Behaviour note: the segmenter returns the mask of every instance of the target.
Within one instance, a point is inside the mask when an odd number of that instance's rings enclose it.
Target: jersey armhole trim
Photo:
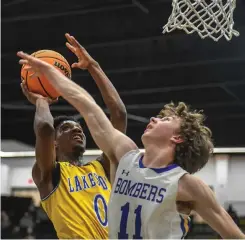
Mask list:
[[[99,162],[100,166],[102,166],[103,169],[105,173],[105,176],[106,174],[107,176],[106,171],[103,165],[103,164],[105,160],[104,157],[104,153],[100,154],[102,155],[98,155],[100,156],[98,157],[94,160],[91,161],[91,163],[96,162],[94,161]],[[109,158],[108,160],[110,161]]]
[[[91,161],[91,163],[96,162],[100,163],[99,164],[102,168],[106,176],[107,176],[105,169],[103,165],[103,159],[100,159],[103,157],[99,158],[94,159],[96,160]]]
[[[55,181],[53,180],[55,176],[55,174],[59,175],[59,178],[57,182],[54,186],[54,188],[48,195],[43,198],[41,198],[41,200],[42,202],[48,199],[56,190],[59,186],[60,183],[61,173],[60,169],[61,167],[59,163],[57,163],[56,168],[55,168],[53,173],[52,171],[52,183]]]

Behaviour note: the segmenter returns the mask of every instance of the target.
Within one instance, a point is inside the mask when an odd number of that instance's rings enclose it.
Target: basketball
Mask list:
[[[25,69],[25,65],[23,65],[21,69],[21,77],[22,81],[24,80],[29,91],[31,92],[40,94],[45,97],[49,97],[52,99],[54,99],[60,96],[60,95],[43,75],[41,76],[35,77],[31,77],[29,76],[33,74],[33,72],[29,70],[29,71]],[[31,55],[44,61],[52,65],[57,68],[60,72],[69,78],[71,78],[71,69],[69,64],[65,58],[60,54],[57,52],[50,50],[41,50],[36,52],[35,52]]]

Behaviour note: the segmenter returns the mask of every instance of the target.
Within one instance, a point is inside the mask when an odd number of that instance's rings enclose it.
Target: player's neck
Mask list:
[[[58,156],[59,161],[62,162],[68,162],[74,165],[79,166],[83,165],[84,163],[83,158],[83,154],[80,153],[80,154],[69,153],[69,154],[60,153]]]
[[[174,159],[174,153],[175,155],[174,149],[168,146],[164,147],[161,146],[161,147],[154,144],[150,144],[146,146],[145,147],[145,153],[143,159],[143,163],[145,167],[158,168],[162,168],[167,166],[173,163]]]

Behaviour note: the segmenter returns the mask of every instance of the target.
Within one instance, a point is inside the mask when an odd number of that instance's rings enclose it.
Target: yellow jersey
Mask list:
[[[95,160],[83,166],[75,166],[67,162],[59,162],[60,166],[60,181],[56,188],[46,198],[42,199],[41,204],[53,224],[57,234],[58,238],[67,239],[108,239],[108,217],[107,212],[109,199],[111,190],[111,186],[107,178],[103,168],[99,161]]]

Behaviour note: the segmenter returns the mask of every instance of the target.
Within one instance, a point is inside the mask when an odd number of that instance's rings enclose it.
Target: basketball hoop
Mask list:
[[[196,31],[202,39],[209,37],[213,39],[214,41],[218,41],[221,37],[225,37],[227,41],[231,40],[233,36],[239,36],[239,32],[233,29],[234,22],[233,19],[233,13],[236,6],[236,0],[173,0],[172,5],[173,8],[167,24],[163,28],[163,33],[170,32],[176,29],[180,29],[184,30],[187,34],[191,34]]]

